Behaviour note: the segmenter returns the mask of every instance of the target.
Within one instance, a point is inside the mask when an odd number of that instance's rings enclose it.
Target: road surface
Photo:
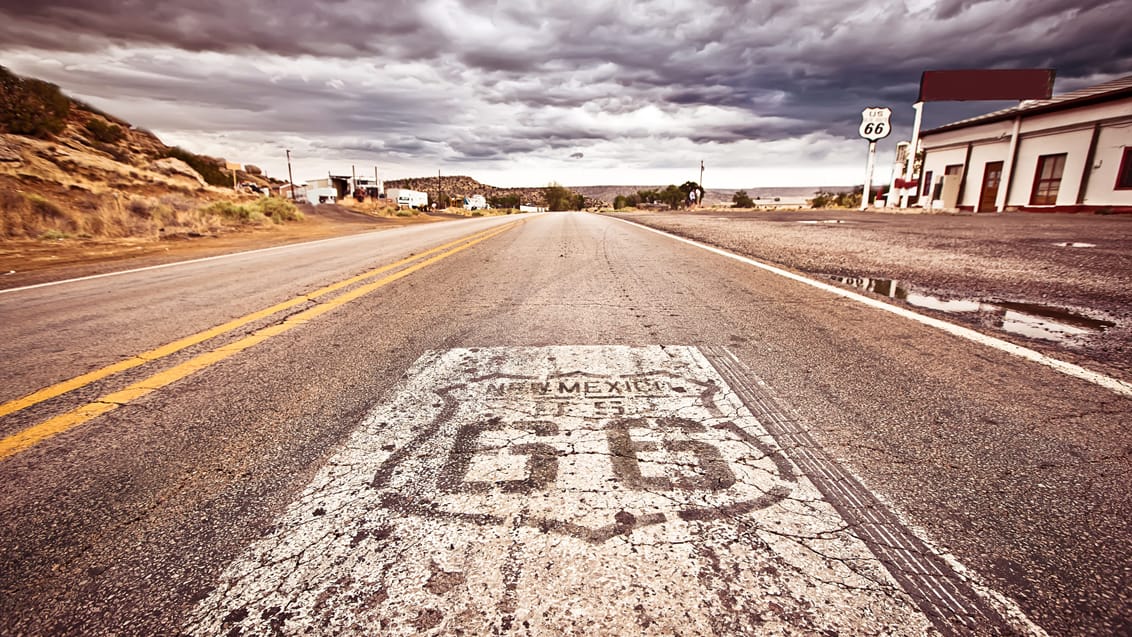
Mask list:
[[[0,339],[5,365],[0,424],[0,634],[946,634],[1126,634],[1132,627],[1129,396],[1120,388],[943,329],[620,220],[579,213],[487,218],[386,231],[0,294]]]

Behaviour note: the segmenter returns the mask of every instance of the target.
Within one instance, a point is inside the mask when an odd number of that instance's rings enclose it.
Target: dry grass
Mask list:
[[[259,199],[246,203],[227,201],[210,202],[169,194],[156,196],[124,195],[118,192],[93,193],[79,188],[67,189],[49,188],[42,184],[36,193],[22,192],[18,189],[0,187],[0,239],[129,238],[155,239],[214,234],[228,229],[271,226],[291,221],[302,221],[302,214],[289,202],[276,199]]]

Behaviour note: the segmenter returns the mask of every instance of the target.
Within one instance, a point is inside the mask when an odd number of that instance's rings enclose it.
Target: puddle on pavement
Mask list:
[[[1096,247],[1096,244],[1081,242],[1059,242],[1053,244],[1059,247],[1082,248],[1091,248]]]
[[[797,221],[797,223],[810,225],[827,224],[838,224],[847,223],[843,220],[835,219],[828,220],[805,220]]]
[[[1040,304],[1016,302],[989,302],[976,299],[950,299],[917,292],[908,282],[864,277],[829,276],[832,280],[880,295],[901,300],[912,306],[949,313],[978,315],[982,323],[993,326],[1006,332],[1031,338],[1057,342],[1071,342],[1081,337],[1103,333],[1107,329],[1116,326],[1114,322],[1096,319],[1060,308]]]

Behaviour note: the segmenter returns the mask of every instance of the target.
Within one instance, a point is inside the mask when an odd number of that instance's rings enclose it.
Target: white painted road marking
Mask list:
[[[1122,396],[1132,398],[1132,384],[1040,353],[1034,350],[945,321],[913,312],[905,308],[847,290],[713,246],[623,219],[616,220],[702,249],[822,290],[900,316],[963,338],[1048,367],[1068,376],[1095,384]]]
[[[753,414],[701,351],[690,347],[571,347],[463,349],[425,354],[412,368],[394,398],[374,411],[265,536],[225,570],[219,586],[190,613],[185,632],[196,635],[239,634],[540,634],[925,634],[933,625],[829,502],[784,454],[761,420]]]

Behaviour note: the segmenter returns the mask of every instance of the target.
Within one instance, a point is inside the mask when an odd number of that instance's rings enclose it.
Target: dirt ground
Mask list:
[[[358,213],[340,205],[302,206],[306,219],[301,222],[290,222],[283,225],[232,230],[215,235],[188,238],[182,237],[155,240],[138,238],[120,239],[9,240],[0,242],[0,290],[44,282],[203,257],[420,223],[440,221],[449,218],[444,215],[428,215],[379,217]]]
[[[893,213],[822,210],[755,211],[708,210],[693,212],[652,212],[615,215],[801,272],[936,316],[1132,381],[1132,216],[1010,213],[1000,215]],[[1019,331],[1018,317],[1042,323]]]

